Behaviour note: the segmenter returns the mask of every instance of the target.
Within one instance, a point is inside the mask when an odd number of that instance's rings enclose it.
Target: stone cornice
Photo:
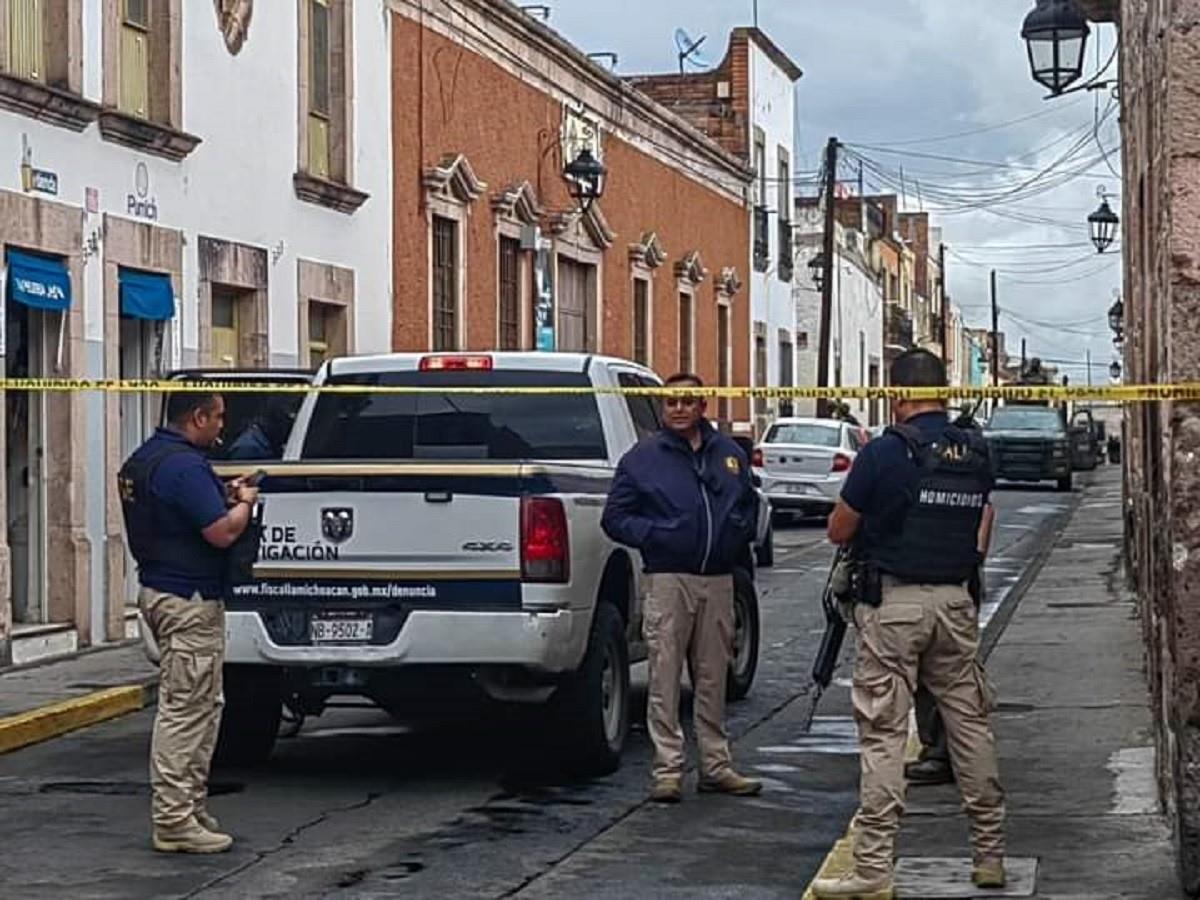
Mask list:
[[[450,196],[464,203],[473,202],[485,193],[488,185],[478,178],[465,155],[459,154],[455,156],[447,156],[436,166],[426,170],[423,180],[426,189],[432,193]]]
[[[99,129],[104,140],[177,162],[187,157],[201,142],[201,138],[178,130],[170,126],[126,114],[115,109],[105,108],[99,113]]]
[[[8,109],[28,116],[34,119],[80,132],[97,119],[102,111],[100,106],[76,94],[4,73],[0,73],[0,108]]]
[[[656,233],[652,231],[643,235],[640,241],[629,245],[629,257],[631,262],[649,269],[656,269],[665,263],[668,257]]]
[[[293,177],[294,189],[297,197],[304,201],[327,207],[341,213],[352,214],[369,199],[369,194],[348,186],[317,177],[305,172],[296,172]]]
[[[498,217],[517,221],[526,225],[535,225],[541,220],[543,213],[538,204],[535,192],[527,180],[510,186],[492,197],[491,203],[493,210]]]
[[[675,273],[677,278],[694,286],[699,286],[708,276],[709,272],[703,265],[699,251],[691,251],[675,264]]]
[[[580,224],[594,245],[601,250],[606,250],[612,246],[616,238],[616,233],[612,230],[602,212],[598,202],[593,202],[585,213],[578,210],[560,211],[551,216],[548,225],[548,231],[555,235],[564,235],[576,223]]]

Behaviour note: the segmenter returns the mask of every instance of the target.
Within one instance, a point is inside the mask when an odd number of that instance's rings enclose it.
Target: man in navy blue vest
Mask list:
[[[161,652],[159,693],[151,750],[153,846],[161,852],[213,853],[227,850],[233,843],[206,808],[207,781],[221,716],[225,632],[223,603],[229,550],[249,526],[258,490],[237,480],[227,487],[214,472],[204,451],[219,438],[224,422],[224,402],[218,394],[179,391],[168,398],[166,427],[158,429],[122,466],[119,483],[129,547],[138,567],[139,609]]]
[[[753,536],[757,507],[748,462],[738,445],[720,434],[705,418],[706,403],[700,395],[686,392],[703,386],[697,375],[679,374],[667,380],[666,385],[683,391],[664,398],[664,428],[629,451],[619,463],[602,520],[603,529],[613,540],[640,551],[648,578],[643,627],[649,658],[648,728],[654,747],[652,800],[672,804],[681,801],[684,739],[679,720],[680,685],[684,658],[692,659],[694,722],[700,753],[699,791],[744,795],[759,794],[761,783],[734,772],[724,721],[726,681],[733,640],[733,568]]]
[[[853,608],[857,637],[852,699],[861,745],[860,805],[856,820],[853,871],[813,881],[815,897],[889,900],[893,895],[894,844],[905,802],[904,752],[908,733],[908,717],[919,680],[933,695],[944,719],[950,752],[970,824],[973,855],[972,881],[980,888],[1004,886],[1005,808],[989,714],[995,699],[978,658],[978,621],[968,587],[988,545],[994,515],[990,502],[993,481],[986,443],[979,433],[951,424],[943,400],[896,400],[891,403],[896,425],[859,452],[828,525],[829,540],[838,545],[852,545],[867,564],[867,590]],[[919,348],[900,355],[891,367],[889,384],[899,387],[946,388],[945,364],[930,352]]]

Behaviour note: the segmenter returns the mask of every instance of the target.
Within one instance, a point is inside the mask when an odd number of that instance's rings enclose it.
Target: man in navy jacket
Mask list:
[[[613,541],[640,550],[648,580],[643,632],[648,646],[650,676],[647,721],[655,750],[652,800],[674,804],[681,799],[684,739],[679,720],[680,683],[685,656],[691,659],[694,684],[694,721],[700,752],[699,790],[745,796],[760,793],[761,783],[734,772],[724,720],[726,678],[733,640],[733,568],[753,537],[758,502],[750,478],[749,464],[739,446],[720,434],[705,417],[706,405],[702,396],[687,394],[685,389],[704,387],[697,375],[683,374],[667,379],[667,386],[682,390],[663,399],[664,428],[629,451],[618,466],[601,523]]]

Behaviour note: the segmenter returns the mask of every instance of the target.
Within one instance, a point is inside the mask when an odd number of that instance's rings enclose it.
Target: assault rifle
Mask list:
[[[839,547],[833,561],[822,595],[822,605],[825,613],[826,625],[812,669],[813,687],[809,708],[801,730],[806,733],[810,730],[820,698],[830,684],[837,665],[848,624],[841,614],[834,592],[834,575],[839,565],[848,555],[847,549]]]

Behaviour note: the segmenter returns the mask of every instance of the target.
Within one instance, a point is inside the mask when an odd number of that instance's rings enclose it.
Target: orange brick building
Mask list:
[[[753,176],[744,162],[504,0],[392,0],[394,213],[394,348],[399,349],[546,349],[592,351],[640,360],[663,374],[692,368],[713,384],[749,383],[749,308],[743,285],[750,259],[748,198]],[[603,196],[584,214],[572,199],[562,169],[586,145],[607,167]],[[744,403],[721,409],[724,418],[748,419]]]

